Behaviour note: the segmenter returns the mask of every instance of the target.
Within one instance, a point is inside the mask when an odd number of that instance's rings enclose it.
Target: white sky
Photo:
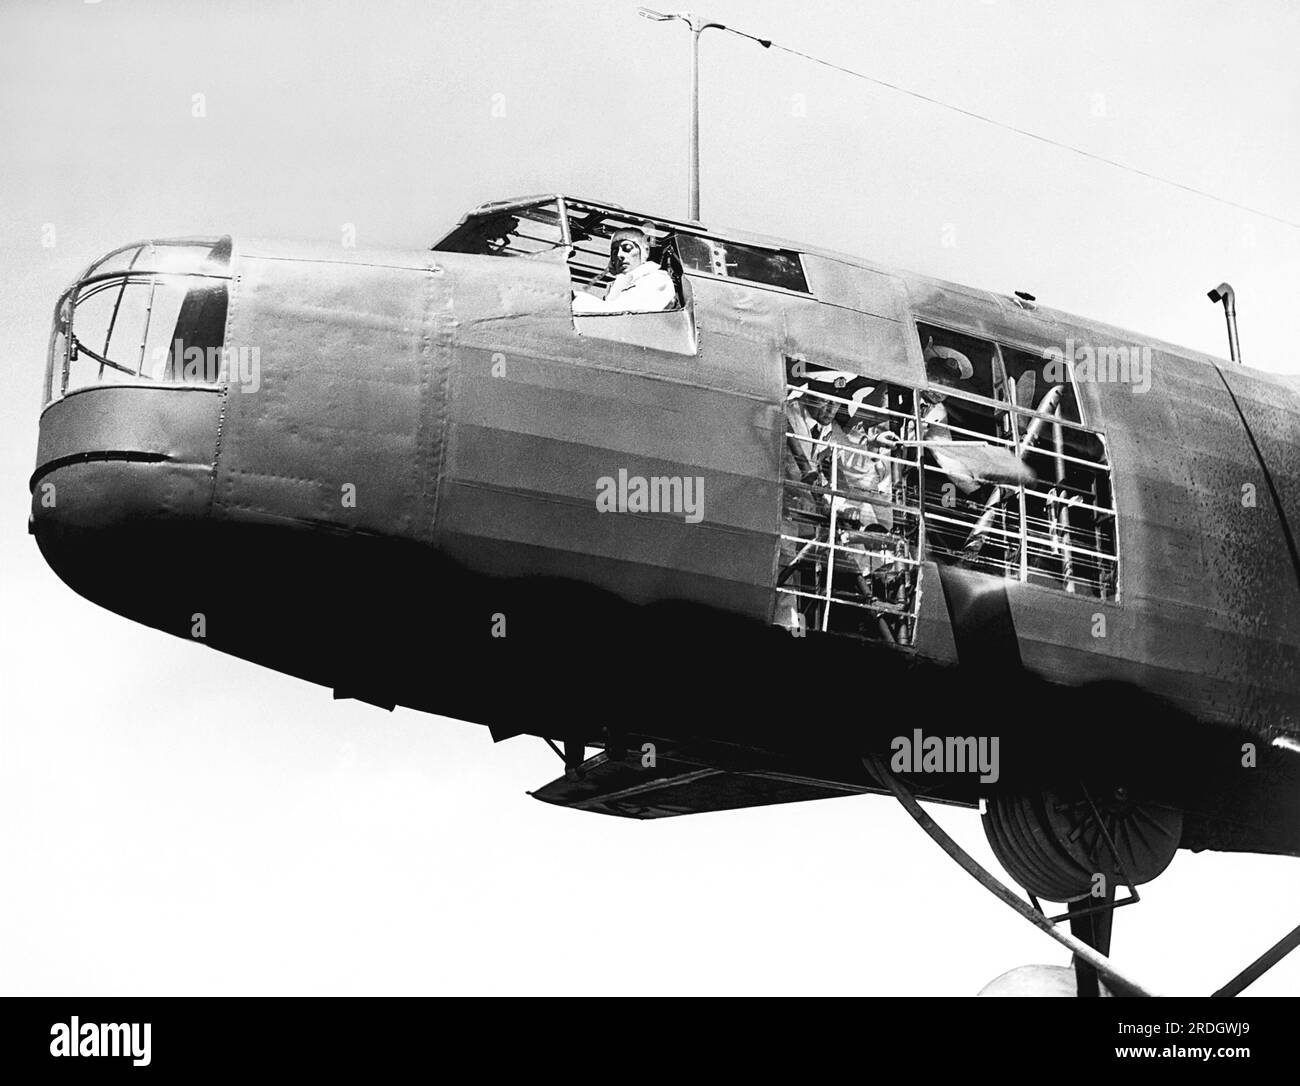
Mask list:
[[[669,217],[684,214],[687,30],[636,18],[634,2],[58,2],[0,8],[0,592],[0,989],[6,993],[972,993],[1012,965],[1065,961],[1065,953],[976,887],[888,799],[868,797],[640,824],[559,810],[524,796],[562,768],[539,740],[492,745],[485,729],[401,710],[391,715],[128,622],[79,599],[46,568],[25,530],[49,312],[57,293],[93,256],[136,237],[215,233],[336,239],[350,222],[360,245],[424,247],[476,202],[538,191],[571,191]],[[1292,344],[1300,270],[1300,232],[1027,140],[714,30],[703,37],[703,218],[998,290],[1029,289],[1044,303],[1224,355],[1223,317],[1204,292],[1225,278],[1238,289],[1244,357],[1264,369],[1300,372]],[[750,32],[1298,222],[1300,7],[1290,2],[1098,2],[711,3],[704,13]],[[1116,920],[1115,957],[1143,982],[1170,993],[1209,992],[1292,926],[1300,872],[1296,859],[1185,853]],[[563,714],[571,701],[641,696],[614,677],[538,691],[537,714]],[[936,818],[985,864],[994,865],[975,813],[938,809]],[[1259,994],[1300,992],[1300,954],[1251,989]],[[206,95],[206,117],[192,117],[193,94]]]

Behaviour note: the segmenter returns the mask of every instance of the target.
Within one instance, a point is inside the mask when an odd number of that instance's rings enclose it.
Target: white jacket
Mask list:
[[[671,308],[677,301],[676,289],[670,274],[653,261],[646,261],[629,271],[615,276],[604,299],[585,292],[575,292],[573,307],[575,312],[657,312]]]

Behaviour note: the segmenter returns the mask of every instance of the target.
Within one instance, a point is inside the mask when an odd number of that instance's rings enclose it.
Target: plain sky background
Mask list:
[[[401,710],[390,714],[128,622],[73,595],[43,563],[26,527],[50,309],[58,293],[95,255],[138,237],[218,233],[339,239],[352,223],[360,246],[425,247],[479,201],[562,190],[665,216],[684,216],[688,35],[681,23],[651,24],[623,0],[461,3],[5,0],[0,13],[0,990],[7,994],[284,993],[972,993],[1015,964],[1066,961],[1066,953],[975,886],[889,800],[874,796],[643,823],[559,810],[524,796],[563,768],[538,739],[492,744],[485,729]],[[997,290],[1028,289],[1048,304],[1221,355],[1227,352],[1222,315],[1204,293],[1225,278],[1238,289],[1243,356],[1259,368],[1295,373],[1300,230],[1113,169],[714,30],[703,36],[703,218]],[[745,2],[711,0],[701,12],[762,37],[1298,222],[1300,218],[1300,2]],[[1216,988],[1296,922],[1300,860],[1185,853],[1116,920],[1115,959],[1156,990],[1193,994]],[[536,692],[537,715],[563,715],[574,701],[654,697],[634,680],[573,673]],[[975,856],[996,869],[975,813],[938,808],[935,816]],[[1252,993],[1300,993],[1300,954],[1252,988]]]

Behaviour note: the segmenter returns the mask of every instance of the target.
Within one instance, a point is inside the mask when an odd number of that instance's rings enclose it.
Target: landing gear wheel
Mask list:
[[[1052,828],[1074,853],[1094,865],[1094,870],[1107,873],[1112,882],[1126,874],[1134,885],[1142,885],[1153,880],[1167,868],[1174,856],[1182,836],[1183,814],[1181,808],[1134,799],[1124,787],[1113,786],[1105,790],[1091,791],[1090,798],[1079,791],[1069,795],[1045,794],[1045,809]],[[1113,842],[1123,870],[1116,870],[1113,855],[1101,831],[1102,826]]]
[[[1041,793],[997,796],[990,801],[983,820],[987,838],[1000,863],[1017,882],[1035,896],[1053,901],[1069,902],[1087,896],[1092,886],[1092,869],[1079,862],[1057,839],[1047,820]]]
[[[1095,874],[1103,874],[1111,891],[1121,881],[1139,885],[1151,881],[1169,865],[1181,839],[1183,815],[1176,807],[1134,800],[1122,786],[1085,790],[1000,795],[990,800],[983,820],[987,838],[997,858],[1018,883],[1035,896],[1058,902],[1076,901],[1092,894]],[[1114,853],[1106,839],[1107,833],[1114,845]]]

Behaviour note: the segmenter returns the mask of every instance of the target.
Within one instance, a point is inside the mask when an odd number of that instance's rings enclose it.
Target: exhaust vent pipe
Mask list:
[[[1237,320],[1235,306],[1235,293],[1230,283],[1224,282],[1208,293],[1209,299],[1217,305],[1221,301],[1224,307],[1227,324],[1231,360],[1235,363],[1241,363],[1238,337]]]

